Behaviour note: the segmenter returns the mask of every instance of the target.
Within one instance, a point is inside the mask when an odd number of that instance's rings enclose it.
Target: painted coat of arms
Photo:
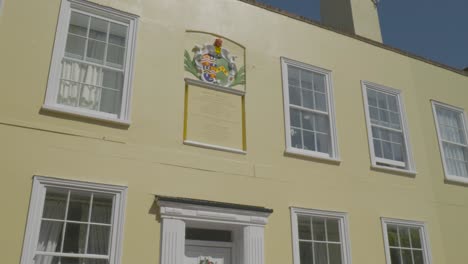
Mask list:
[[[184,62],[185,70],[189,72],[199,79],[205,82],[225,87],[233,87],[237,85],[245,85],[245,67],[243,66],[238,69],[235,62],[236,56],[231,55],[229,51],[222,47],[223,40],[219,38],[216,38],[213,44],[206,44],[202,46],[196,44],[192,51],[194,54],[192,59],[187,49],[185,50],[184,57]]]

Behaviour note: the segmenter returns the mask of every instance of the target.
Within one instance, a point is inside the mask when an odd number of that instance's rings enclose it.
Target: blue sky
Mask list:
[[[379,15],[383,38],[385,44],[395,47],[426,58],[460,69],[468,67],[468,0],[381,0],[379,7]],[[320,20],[320,0],[257,0],[257,1],[281,8],[293,13],[316,20]]]

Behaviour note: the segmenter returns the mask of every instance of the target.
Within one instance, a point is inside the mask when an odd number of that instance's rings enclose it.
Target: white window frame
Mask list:
[[[115,195],[112,219],[112,236],[110,242],[109,259],[109,263],[117,264],[121,264],[121,259],[123,243],[123,234],[125,210],[126,203],[127,187],[123,186],[93,183],[45,177],[41,176],[34,176],[32,192],[30,200],[29,210],[26,229],[22,255],[20,264],[28,264],[33,263],[33,259],[35,255],[38,241],[46,191],[47,187],[61,188],[69,190],[79,190],[105,193]],[[69,254],[61,253],[60,256],[80,257],[81,254]]]
[[[467,117],[466,113],[464,109],[433,100],[431,100],[434,118],[437,134],[440,152],[444,171],[445,178],[446,180],[468,184],[468,178],[460,176],[454,175],[450,175],[448,171],[448,167],[446,163],[445,155],[445,151],[443,145],[443,141],[441,137],[441,133],[437,114],[436,107],[441,107],[451,111],[456,112],[462,116],[463,127],[464,129],[465,142],[467,142],[468,147],[468,140]]]
[[[430,250],[430,246],[428,236],[427,230],[427,226],[425,222],[408,220],[397,219],[391,218],[382,217],[381,220],[383,232],[384,243],[385,247],[386,261],[387,264],[391,264],[390,250],[388,238],[387,225],[395,225],[406,226],[415,228],[419,228],[420,232],[420,236],[421,244],[423,250],[424,264],[432,264],[432,258]]]
[[[371,162],[371,167],[377,169],[400,172],[412,175],[416,175],[416,169],[409,137],[409,130],[406,116],[406,112],[403,101],[403,96],[400,90],[388,87],[378,84],[366,81],[361,81],[367,128],[368,139]],[[370,117],[367,93],[367,88],[381,92],[396,96],[400,112],[400,116],[404,142],[405,146],[405,155],[407,159],[406,162],[400,162],[376,157],[374,147],[373,140],[371,119]],[[405,168],[389,167],[392,166],[402,166],[404,163]],[[377,164],[379,163],[388,165],[388,166]]]
[[[351,264],[351,250],[349,234],[348,214],[343,212],[328,211],[312,209],[301,208],[295,207],[290,207],[291,215],[292,240],[293,246],[293,256],[294,264],[300,264],[299,240],[298,229],[298,215],[305,215],[313,217],[318,217],[331,218],[338,219],[340,228],[340,237],[342,245],[342,264]]]
[[[332,161],[339,163],[341,162],[339,153],[337,132],[336,129],[335,106],[333,92],[333,86],[332,82],[331,71],[283,57],[281,57],[283,89],[284,111],[286,146],[286,153],[295,155],[304,156]],[[300,149],[292,147],[291,142],[291,138],[290,107],[288,74],[288,73],[288,65],[292,66],[316,73],[325,75],[325,87],[327,94],[327,104],[330,129],[330,153],[328,154],[316,151]]]
[[[44,110],[88,117],[94,119],[127,125],[130,125],[130,107],[134,69],[134,63],[138,20],[138,16],[113,9],[114,8],[106,7],[88,1],[78,0],[62,0],[59,18],[56,33],[51,66],[49,76],[45,101],[42,107]],[[61,62],[64,57],[68,30],[71,13],[73,11],[104,19],[104,20],[127,25],[128,29],[127,44],[125,60],[124,79],[122,92],[121,109],[118,116],[112,114],[75,107],[63,105],[57,103],[57,98],[61,73]]]

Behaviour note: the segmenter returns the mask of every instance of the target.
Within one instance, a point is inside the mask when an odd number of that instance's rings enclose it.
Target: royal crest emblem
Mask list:
[[[187,50],[185,50],[184,61],[185,70],[189,72],[199,79],[205,82],[218,85],[225,87],[231,87],[245,84],[245,70],[244,65],[238,70],[235,62],[236,56],[231,55],[229,51],[222,47],[223,41],[218,37],[213,44],[206,44],[202,46],[196,44],[192,51],[194,53],[193,60]]]

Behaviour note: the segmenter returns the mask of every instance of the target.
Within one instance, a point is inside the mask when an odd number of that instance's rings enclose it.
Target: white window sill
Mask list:
[[[128,120],[123,120],[105,116],[100,116],[100,115],[84,111],[81,111],[79,108],[75,109],[69,107],[58,105],[48,105],[44,104],[41,108],[41,110],[53,112],[66,114],[74,116],[87,118],[99,121],[126,126],[130,126],[131,122]]]
[[[328,155],[324,153],[310,151],[299,149],[292,148],[288,147],[285,151],[285,154],[302,157],[319,160],[332,163],[339,164],[341,163],[341,160],[337,158],[333,158]]]
[[[375,165],[374,163],[371,167],[372,169],[381,171],[396,172],[401,174],[405,174],[411,176],[416,176],[417,172],[418,171],[412,170],[408,170],[395,168],[379,165]]]
[[[445,178],[447,181],[455,183],[468,184],[468,178],[467,178],[460,176],[449,175],[445,174]]]

